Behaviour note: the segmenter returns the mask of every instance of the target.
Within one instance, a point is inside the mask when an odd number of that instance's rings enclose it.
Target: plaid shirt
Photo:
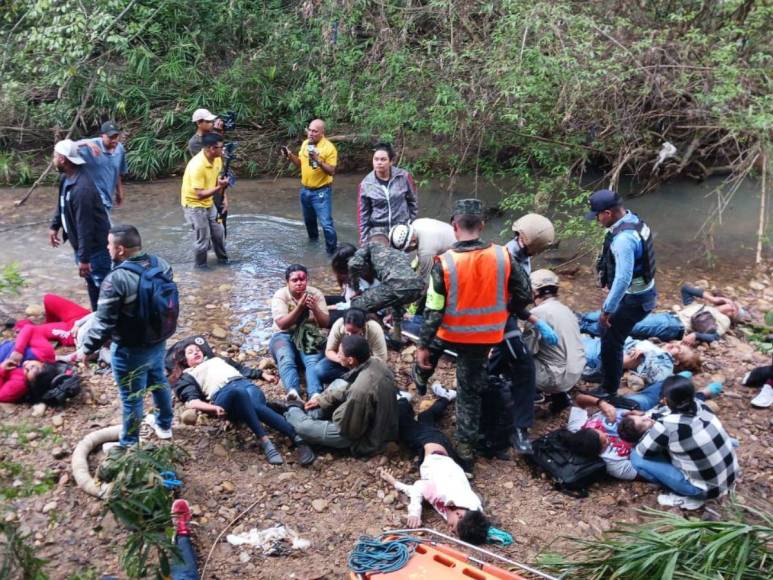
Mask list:
[[[701,400],[695,400],[698,408],[695,416],[673,413],[660,418],[637,445],[636,450],[643,457],[652,457],[667,452],[673,465],[683,472],[690,483],[706,492],[706,498],[715,498],[726,493],[735,480],[739,469],[737,459],[729,437],[717,417]]]

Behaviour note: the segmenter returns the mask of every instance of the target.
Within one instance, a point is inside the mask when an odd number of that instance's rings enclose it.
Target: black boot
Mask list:
[[[549,396],[549,412],[554,415],[561,413],[565,409],[571,406],[572,401],[568,393],[557,393]]]
[[[516,428],[511,438],[512,445],[516,452],[523,455],[529,455],[533,453],[532,447],[528,435],[528,429],[524,428]]]

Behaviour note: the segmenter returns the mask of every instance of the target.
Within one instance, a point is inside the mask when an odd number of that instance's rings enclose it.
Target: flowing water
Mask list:
[[[148,183],[128,184],[126,204],[114,212],[114,221],[135,224],[141,232],[146,249],[169,260],[186,288],[194,288],[210,305],[228,302],[231,310],[231,327],[242,328],[248,346],[263,342],[268,332],[268,303],[273,291],[282,284],[282,274],[288,263],[299,262],[309,266],[313,283],[329,291],[334,291],[323,244],[309,244],[298,204],[298,180],[292,178],[240,180],[230,195],[227,247],[236,264],[203,272],[193,270],[188,227],[184,223],[179,202],[180,180],[172,178]],[[759,186],[751,181],[743,185],[723,214],[722,225],[716,229],[709,255],[705,244],[694,237],[718,201],[710,194],[719,182],[712,181],[699,184],[676,182],[663,186],[658,192],[630,200],[626,206],[643,216],[656,233],[659,269],[690,273],[712,266],[715,270],[712,277],[731,281],[741,268],[751,265],[754,258],[759,202]],[[47,291],[70,292],[81,289],[69,247],[54,249],[47,245],[47,218],[55,205],[55,188],[47,186],[36,191],[22,210],[11,208],[11,202],[23,193],[22,189],[0,188],[0,238],[3,250],[0,267],[17,261],[40,295]],[[473,177],[461,177],[449,193],[447,183],[433,182],[420,186],[419,215],[447,220],[454,199],[470,196],[476,190]],[[334,189],[334,216],[340,241],[356,241],[356,192],[361,176],[344,175],[336,177]],[[493,183],[480,179],[477,185],[478,196],[493,207],[504,193],[510,193],[510,183],[503,181]],[[574,257],[574,245],[564,243],[547,259],[554,264]],[[507,228],[504,217],[493,218],[487,227],[488,238],[502,240],[500,233]]]

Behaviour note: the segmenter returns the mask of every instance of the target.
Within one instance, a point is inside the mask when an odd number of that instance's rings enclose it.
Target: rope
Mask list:
[[[419,539],[409,536],[404,536],[391,540],[382,541],[369,536],[361,536],[358,540],[348,558],[348,566],[350,570],[358,574],[371,573],[390,573],[401,569],[408,563],[414,552],[415,544],[420,543]]]

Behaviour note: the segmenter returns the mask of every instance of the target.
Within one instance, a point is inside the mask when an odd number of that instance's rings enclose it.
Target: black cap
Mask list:
[[[106,121],[101,125],[100,132],[101,134],[105,134],[112,137],[120,133],[121,131],[117,125],[112,121]]]
[[[594,220],[600,212],[622,205],[622,199],[618,193],[607,189],[603,189],[594,192],[589,198],[590,206],[590,211],[586,213],[585,218],[588,220]]]

